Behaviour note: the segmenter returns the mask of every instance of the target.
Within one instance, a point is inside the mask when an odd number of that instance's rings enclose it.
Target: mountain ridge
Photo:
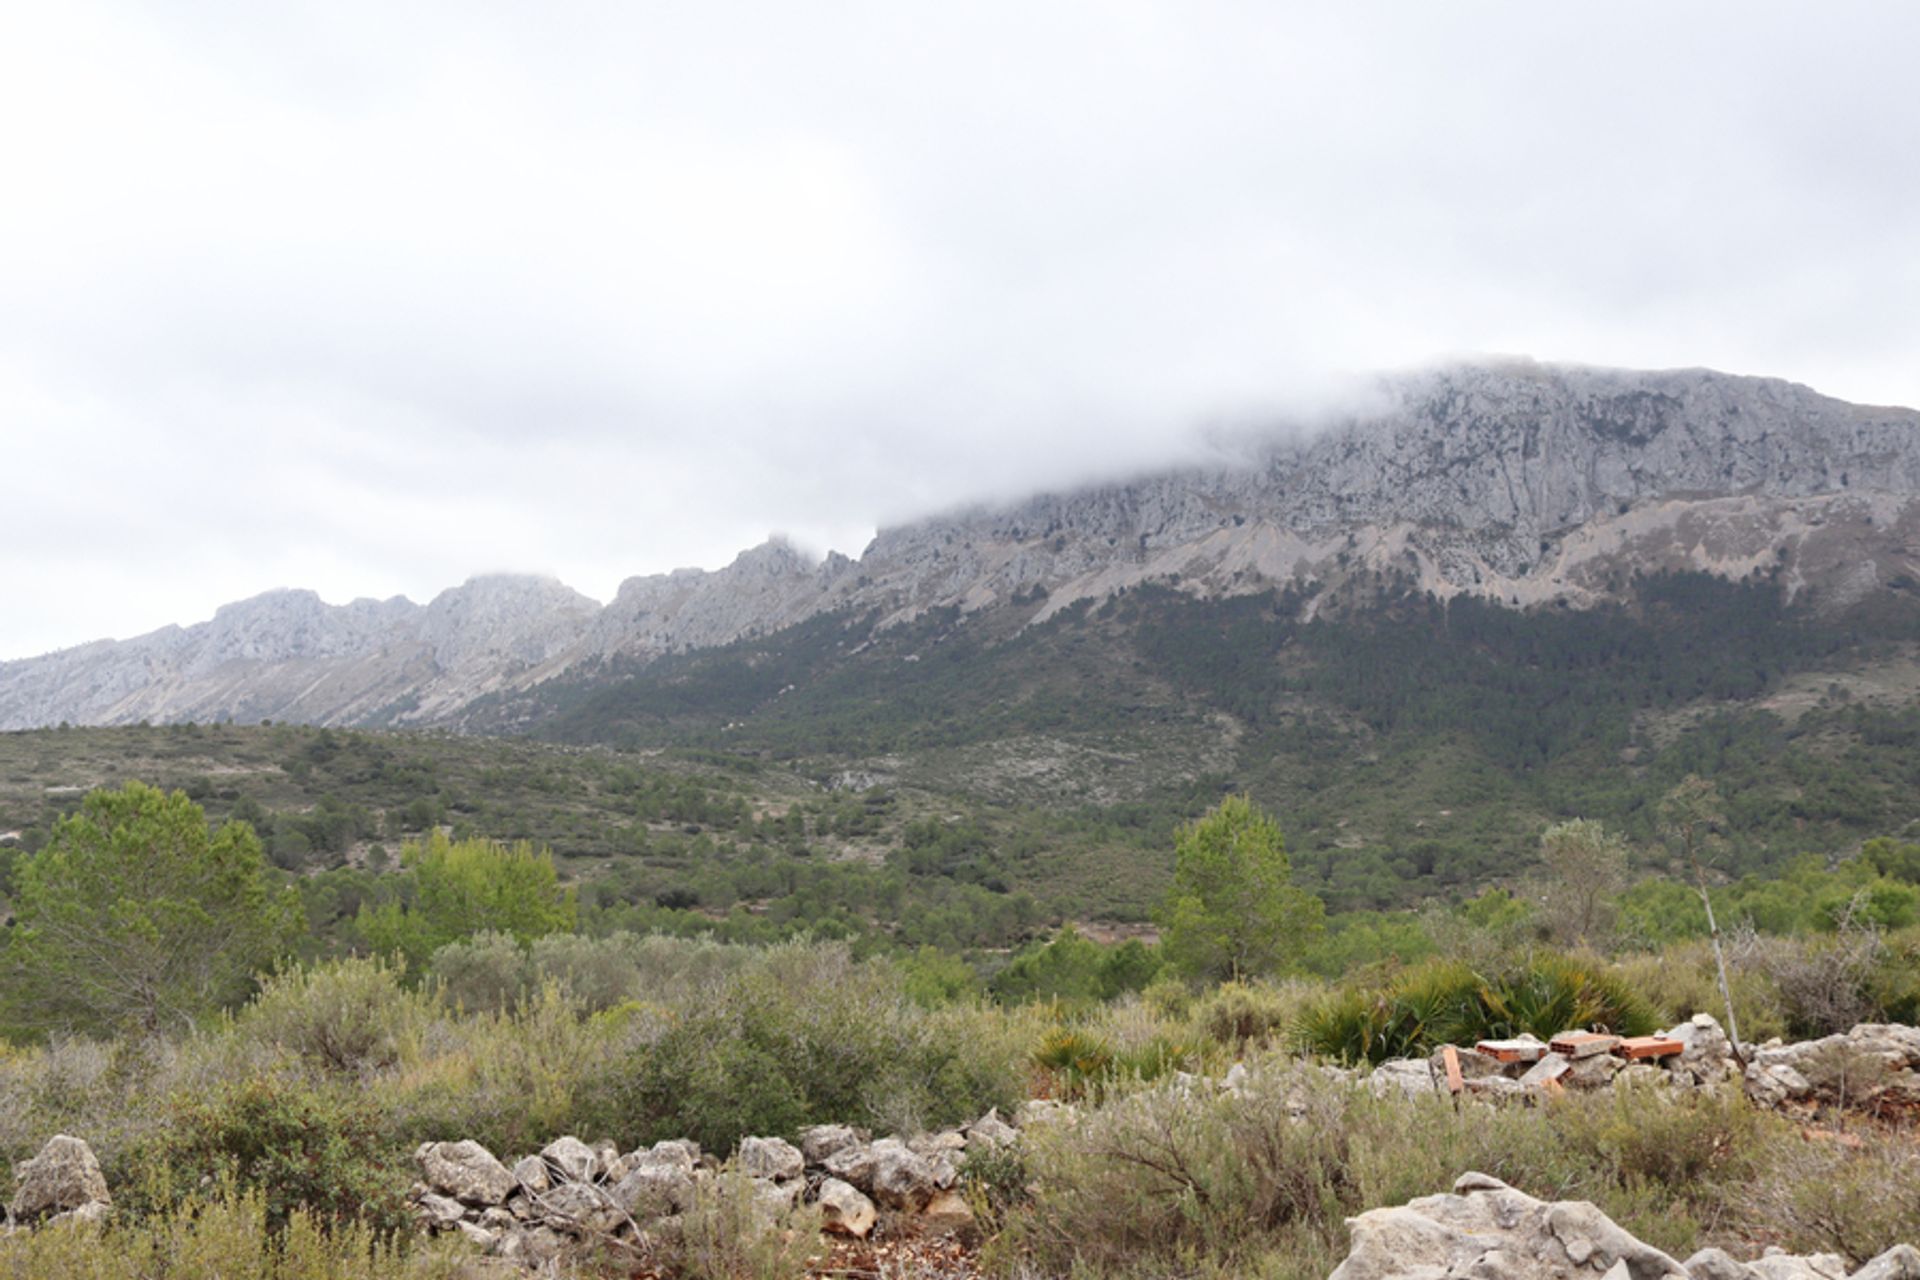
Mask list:
[[[1311,609],[1357,578],[1394,575],[1435,596],[1476,595],[1513,607],[1585,607],[1618,597],[1623,576],[1664,569],[1776,578],[1788,596],[1841,606],[1920,575],[1920,411],[1847,404],[1786,381],[1686,370],[1644,372],[1500,361],[1382,379],[1365,406],[1304,437],[1277,429],[1245,443],[1243,456],[936,515],[881,530],[857,561],[836,553],[816,561],[775,537],[720,568],[630,577],[604,607],[551,578],[483,574],[420,605],[400,597],[328,606],[309,590],[275,591],[222,607],[210,621],[0,664],[0,728],[183,719],[294,719],[322,723],[446,724],[477,699],[612,661],[632,664],[778,631],[826,612],[861,611],[890,626],[943,607],[965,614],[1043,598],[1035,619],[1151,581],[1207,597],[1294,583],[1311,589]]]

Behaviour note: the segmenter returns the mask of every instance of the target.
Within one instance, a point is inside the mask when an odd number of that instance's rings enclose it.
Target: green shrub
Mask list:
[[[1710,945],[1704,941],[1675,944],[1661,951],[1625,956],[1612,966],[1622,979],[1647,998],[1664,1026],[1673,1026],[1700,1012],[1708,1012],[1725,1022],[1725,1002],[1720,992]],[[1787,1016],[1777,988],[1766,975],[1753,966],[1736,962],[1729,970],[1729,983],[1743,1040],[1758,1041],[1787,1034]]]
[[[132,1207],[170,1209],[192,1198],[203,1186],[223,1182],[261,1197],[268,1229],[278,1234],[301,1212],[322,1223],[353,1222],[380,1235],[404,1232],[411,1224],[404,1195],[409,1181],[402,1152],[385,1139],[382,1118],[360,1089],[340,1086],[309,1087],[267,1076],[231,1085],[210,1096],[177,1099],[171,1123],[135,1158],[144,1175],[132,1193]]]
[[[1031,1200],[1031,1176],[1020,1143],[1006,1143],[993,1145],[977,1144],[968,1148],[960,1170],[962,1189],[983,1234],[989,1236],[998,1232],[1013,1209]]]
[[[1299,1017],[1297,1037],[1303,1045],[1324,1056],[1354,1062],[1422,1055],[1443,1044],[1469,1044],[1484,1038],[1506,1038],[1526,1032],[1543,1038],[1571,1028],[1603,1028],[1624,1035],[1645,1035],[1656,1029],[1659,1020],[1651,1005],[1618,976],[1577,958],[1544,954],[1485,975],[1458,961],[1430,961],[1398,974],[1383,987],[1357,986],[1334,992],[1309,1005]]]
[[[1626,1036],[1651,1035],[1660,1022],[1652,1006],[1622,978],[1591,962],[1568,956],[1545,955],[1484,985],[1479,1005],[1484,1020],[1463,1028],[1462,1043],[1483,1038],[1504,1038],[1528,1032],[1543,1038],[1570,1028],[1592,1028]]]
[[[657,1243],[654,1263],[677,1280],[789,1280],[806,1272],[807,1255],[818,1246],[819,1210],[811,1205],[773,1211],[757,1199],[754,1181],[729,1171],[699,1185],[693,1205]]]
[[[1286,1032],[1297,1020],[1305,1001],[1302,987],[1246,982],[1227,982],[1213,989],[1194,1002],[1190,1015],[1206,1035],[1219,1044],[1235,1050],[1265,1044]]]
[[[1740,1201],[1745,1219],[1795,1251],[1831,1250],[1845,1255],[1856,1267],[1898,1243],[1913,1242],[1914,1224],[1920,1221],[1920,1156],[1908,1135],[1867,1130],[1848,1143],[1825,1139],[1791,1141],[1780,1145],[1775,1158],[1763,1167]]]
[[[504,933],[486,932],[442,946],[432,954],[428,968],[441,999],[453,1009],[477,1013],[498,1013],[508,1011],[522,1001],[533,988],[533,970],[527,951],[519,941]]]
[[[452,1137],[473,1138],[497,1153],[534,1151],[558,1134],[575,1131],[602,1137],[610,1132],[598,1105],[607,1078],[628,1054],[657,1035],[662,1021],[656,1011],[640,1009],[618,1018],[586,1017],[565,993],[550,984],[512,1011],[473,1016],[436,1025],[419,1059],[405,1063],[382,1087],[389,1131],[402,1146]]]
[[[1200,1257],[1222,1264],[1242,1263],[1281,1242],[1312,1255],[1323,1276],[1336,1259],[1331,1246],[1352,1203],[1346,1127],[1338,1121],[1339,1098],[1290,1073],[1259,1073],[1240,1096],[1187,1094],[1171,1088],[1152,1088],[1120,1096],[1073,1125],[1049,1126],[1025,1140],[1025,1161],[1037,1195],[1013,1209],[989,1259],[1004,1267],[1019,1257],[1040,1274],[1191,1275]],[[1309,1114],[1304,1123],[1293,1120],[1297,1088],[1307,1088]]]
[[[142,1218],[121,1214],[104,1229],[24,1232],[0,1235],[0,1273],[12,1280],[206,1280],[449,1280],[466,1272],[468,1250],[450,1244],[432,1245],[411,1237],[387,1240],[361,1226],[324,1221],[299,1209],[275,1226],[265,1194],[225,1186],[176,1210]]]
[[[1555,1111],[1551,1121],[1573,1155],[1603,1169],[1623,1185],[1638,1182],[1679,1189],[1716,1184],[1739,1186],[1755,1174],[1768,1140],[1782,1135],[1776,1118],[1752,1106],[1737,1089],[1705,1090],[1687,1096],[1684,1105],[1678,1105],[1657,1086],[1621,1085]]]
[[[1070,1098],[1082,1097],[1109,1075],[1114,1065],[1112,1047],[1102,1038],[1082,1030],[1067,1028],[1057,1028],[1044,1036],[1032,1055],[1033,1064],[1047,1073],[1059,1095]]]
[[[240,1036],[281,1050],[320,1071],[343,1074],[359,1074],[392,1066],[399,1061],[406,1041],[416,1036],[431,1014],[426,1000],[402,987],[402,969],[377,958],[350,958],[310,968],[294,968],[266,980],[259,994],[235,1020]]]
[[[772,949],[686,1007],[652,1042],[635,1046],[609,1076],[599,1121],[622,1142],[688,1136],[721,1151],[746,1134],[787,1133],[806,1123],[836,1122],[905,1127],[964,1119],[1009,1100],[1012,1062],[995,1063],[955,1030],[961,1021],[931,1016],[908,998],[897,972],[887,965],[854,962],[842,944],[786,944]]]

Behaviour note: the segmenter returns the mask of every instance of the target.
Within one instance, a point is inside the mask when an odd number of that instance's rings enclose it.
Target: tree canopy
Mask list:
[[[1192,977],[1237,979],[1277,972],[1296,962],[1324,927],[1324,906],[1317,897],[1293,884],[1280,826],[1243,796],[1233,795],[1177,833],[1174,883],[1162,911],[1163,947],[1171,963]]]
[[[11,1022],[20,1027],[98,1031],[135,1027],[149,1032],[188,1022],[246,998],[258,973],[286,953],[303,922],[296,894],[272,890],[260,842],[249,824],[230,821],[210,831],[204,811],[183,792],[166,793],[133,781],[118,789],[88,794],[79,811],[54,827],[45,846],[18,865],[13,904],[17,922],[7,945]]]
[[[1597,821],[1583,818],[1557,823],[1542,834],[1541,853],[1548,875],[1545,895],[1548,923],[1558,941],[1566,946],[1597,946],[1605,942],[1612,931],[1618,894],[1627,887],[1629,856],[1626,841]]]
[[[551,853],[524,842],[508,845],[485,839],[452,840],[437,831],[424,842],[409,843],[402,850],[403,875],[398,895],[377,906],[362,907],[358,922],[361,937],[377,954],[402,954],[416,971],[438,948],[488,930],[509,935],[523,944],[550,933],[572,931],[578,913],[573,890],[560,888]]]

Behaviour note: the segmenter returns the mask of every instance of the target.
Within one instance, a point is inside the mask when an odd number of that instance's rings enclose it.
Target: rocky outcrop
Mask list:
[[[41,1223],[98,1222],[111,1212],[112,1203],[102,1171],[89,1144],[78,1138],[58,1134],[49,1140],[35,1157],[16,1167],[15,1176],[18,1184],[8,1207],[8,1218],[11,1224],[25,1226]]]
[[[896,621],[949,605],[968,612],[1045,598],[1038,617],[1151,580],[1198,595],[1234,594],[1297,582],[1336,596],[1341,585],[1387,572],[1441,596],[1475,595],[1518,607],[1558,601],[1578,607],[1613,598],[1636,571],[1688,568],[1738,578],[1760,573],[1829,604],[1844,604],[1911,575],[1920,558],[1920,412],[1845,404],[1791,383],[1697,371],[1636,372],[1512,363],[1455,367],[1380,381],[1341,418],[1304,433],[1281,424],[1214,463],[928,519],[881,531],[857,562],[835,554],[817,563],[776,538],[717,571],[685,570],[627,580],[605,609],[550,579],[480,577],[421,606],[402,599],[328,607],[310,592],[276,592],[221,609],[211,621],[0,665],[0,730],[71,723],[270,718],[330,724],[455,723],[477,700],[611,662],[635,663],[774,631],[836,609]]]
[[[1635,1238],[1589,1202],[1542,1202],[1482,1173],[1467,1173],[1455,1182],[1452,1193],[1416,1199],[1403,1206],[1374,1209],[1348,1220],[1352,1249],[1329,1280],[1562,1280],[1587,1275],[1600,1280],[1850,1280],[1845,1260],[1835,1255],[1793,1256],[1773,1247],[1750,1263],[1742,1263],[1719,1249],[1705,1249],[1681,1262]],[[1920,1255],[1910,1245],[1898,1245],[1851,1273],[1851,1280],[1920,1280]]]

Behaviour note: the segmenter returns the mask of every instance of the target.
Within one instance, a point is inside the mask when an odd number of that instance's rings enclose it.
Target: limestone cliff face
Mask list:
[[[220,608],[212,620],[185,628],[172,626],[127,642],[100,642],[0,666],[0,728],[23,728],[62,722],[106,724],[151,720],[280,719],[335,724],[433,718],[470,701],[577,642],[599,610],[595,602],[550,579],[488,576],[444,592],[424,607],[401,598],[328,606],[310,591],[276,591]]]
[[[1842,561],[1869,561],[1875,579],[1906,571],[1920,514],[1920,413],[1849,405],[1783,382],[1692,371],[1639,373],[1516,365],[1445,370],[1384,384],[1379,407],[1302,442],[1274,441],[1242,463],[1157,476],[884,532],[861,560],[861,573],[892,584],[906,604],[983,604],[1036,584],[1048,588],[1055,606],[1152,578],[1211,593],[1288,579],[1327,581],[1361,569],[1396,569],[1444,596],[1469,591],[1521,605],[1563,598],[1580,605],[1605,597],[1623,570],[1690,567],[1739,576],[1782,558],[1795,573],[1790,588],[1814,583],[1857,595],[1868,575],[1856,570],[1847,584],[1830,580]]]
[[[629,579],[605,608],[548,579],[479,578],[420,607],[402,599],[328,607],[310,592],[277,592],[224,608],[209,622],[0,665],[0,727],[234,716],[340,723],[439,722],[488,692],[525,686],[608,659],[637,661],[777,630],[826,610],[853,608],[893,620],[943,605],[984,610],[1043,587],[1051,610],[1152,579],[1201,595],[1249,591],[1292,580],[1334,586],[1360,572],[1392,571],[1444,596],[1470,592],[1520,607],[1553,601],[1589,606],[1617,592],[1633,571],[1689,567],[1735,577],[1777,571],[1786,587],[1821,604],[1846,604],[1900,577],[1920,578],[1920,412],[1850,405],[1785,382],[1695,371],[1635,372],[1511,363],[1447,369],[1382,381],[1365,409],[1305,437],[1278,430],[1229,461],[919,521],[880,533],[858,562],[837,555],[817,564],[778,540],[746,552],[727,568]]]

